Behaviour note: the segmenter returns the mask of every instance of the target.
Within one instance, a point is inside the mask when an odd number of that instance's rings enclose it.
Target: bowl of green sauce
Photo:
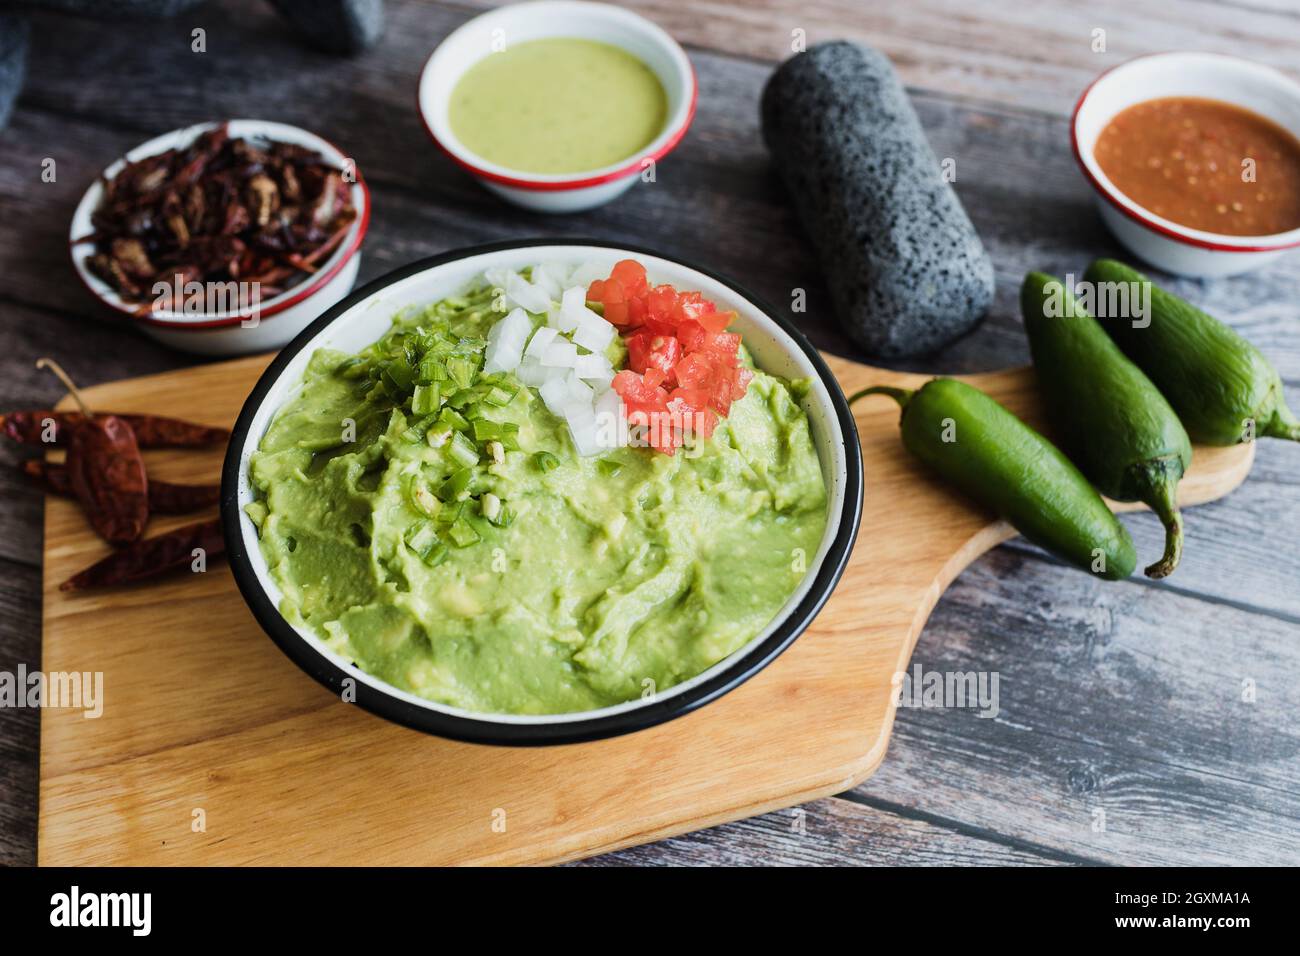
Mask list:
[[[492,191],[518,206],[546,212],[572,212],[592,208],[614,199],[638,181],[655,181],[657,163],[681,141],[694,115],[698,85],[685,52],[665,31],[639,15],[610,5],[573,0],[541,1],[505,6],[472,19],[450,34],[432,54],[421,73],[417,102],[429,135],[453,160]]]

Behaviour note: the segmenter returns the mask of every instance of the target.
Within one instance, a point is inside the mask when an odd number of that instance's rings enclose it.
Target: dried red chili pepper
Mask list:
[[[220,485],[213,484],[197,485],[172,483],[149,478],[147,492],[150,511],[157,514],[186,514],[217,504],[220,496]],[[20,467],[24,474],[49,492],[67,497],[75,497],[65,465],[38,459],[27,459],[21,463]]]
[[[85,266],[115,289],[143,314],[164,305],[153,289],[160,283],[171,288],[193,282],[216,281],[266,282],[282,289],[306,278],[325,249],[332,250],[357,217],[349,181],[320,154],[303,146],[261,139],[232,138],[225,123],[200,134],[190,145],[126,164],[103,184],[103,195],[91,217],[93,233],[74,240],[74,245],[94,243]]]
[[[82,409],[82,419],[69,430],[66,464],[70,486],[96,532],[112,545],[123,545],[138,540],[143,533],[149,514],[146,471],[135,435],[127,421],[112,415],[93,415],[67,375],[57,363],[44,358],[37,361],[37,368],[48,368],[58,376]]]
[[[160,416],[124,413],[105,413],[120,419],[130,426],[140,448],[181,447],[198,447],[225,442],[229,437],[229,430]],[[36,410],[0,414],[0,432],[15,441],[30,445],[63,446],[67,433],[84,418],[80,413],[49,410]]]
[[[186,526],[137,542],[112,554],[60,584],[60,590],[69,591],[122,584],[146,579],[192,564],[197,558],[196,549],[201,551],[204,561],[225,554],[225,544],[219,518]]]

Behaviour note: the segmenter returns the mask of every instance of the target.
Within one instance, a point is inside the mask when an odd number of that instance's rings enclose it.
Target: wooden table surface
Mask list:
[[[1300,14],[1289,0],[1100,0],[1012,5],[986,0],[749,0],[632,0],[682,41],[698,72],[701,96],[695,126],[656,177],[604,209],[567,218],[530,214],[503,205],[457,171],[430,146],[413,107],[415,78],[430,49],[480,5],[390,1],[382,45],[351,61],[306,52],[262,2],[220,0],[175,21],[111,26],[52,16],[36,22],[26,90],[0,143],[0,410],[55,401],[61,389],[32,361],[53,354],[85,385],[193,363],[107,319],[74,278],[65,250],[69,216],[88,183],[116,155],[161,131],[224,116],[276,119],[314,129],[354,156],[373,190],[374,216],[364,250],[362,281],[413,260],[470,243],[526,236],[589,236],[652,245],[727,272],[776,302],[808,289],[805,330],[821,348],[856,355],[835,326],[815,261],[768,163],[756,121],[760,87],[799,29],[812,41],[848,36],[874,44],[894,58],[938,155],[957,159],[957,189],[995,261],[999,293],[986,323],[947,351],[906,367],[937,372],[988,370],[1027,361],[1014,295],[1027,268],[1080,273],[1094,255],[1120,253],[1100,223],[1068,149],[1067,117],[1077,93],[1099,71],[1139,53],[1172,48],[1242,54],[1294,73]],[[1226,500],[1189,512],[1186,557],[1171,580],[1100,584],[1017,540],[992,552],[963,574],[939,603],[912,660],[928,671],[997,673],[1000,713],[982,718],[975,709],[901,709],[888,756],[872,779],[839,797],[588,861],[593,865],[702,863],[1043,864],[1232,864],[1300,861],[1300,446],[1265,441],[1249,482]],[[41,499],[15,477],[13,448],[0,449],[0,672],[40,665]],[[1211,282],[1177,281],[1177,291],[1234,323],[1273,358],[1300,408],[1300,254],[1255,275]],[[38,714],[0,708],[0,864],[35,860]],[[1161,533],[1149,514],[1126,518],[1142,553],[1156,553]],[[195,27],[207,30],[207,53],[190,51]],[[55,160],[56,181],[42,180],[45,159]],[[1095,30],[1105,30],[1105,52],[1094,52]]]

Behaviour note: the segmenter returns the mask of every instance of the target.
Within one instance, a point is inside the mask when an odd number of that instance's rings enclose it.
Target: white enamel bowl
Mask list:
[[[571,0],[540,0],[504,6],[474,18],[447,36],[430,57],[421,73],[417,94],[419,111],[431,138],[451,159],[491,190],[512,203],[531,210],[556,213],[576,212],[602,205],[621,195],[679,143],[694,117],[697,94],[696,77],[685,52],[667,33],[644,17],[612,5]],[[662,82],[668,100],[667,120],[660,134],[637,155],[603,168],[571,174],[537,174],[506,168],[478,156],[458,140],[449,122],[450,94],[466,71],[481,60],[508,45],[555,37],[586,39],[621,47],[644,62]]]
[[[1300,244],[1300,229],[1259,237],[1220,235],[1184,226],[1147,210],[1120,192],[1100,168],[1094,153],[1097,140],[1109,121],[1124,109],[1150,99],[1168,97],[1198,97],[1226,101],[1266,117],[1300,138],[1300,85],[1272,68],[1228,56],[1204,53],[1166,53],[1138,57],[1101,75],[1078,99],[1071,124],[1072,149],[1084,175],[1094,189],[1101,216],[1116,238],[1137,257],[1168,272],[1195,277],[1214,277],[1248,272],[1268,264]]]
[[[349,293],[354,285],[361,261],[360,248],[368,227],[370,212],[369,191],[358,169],[351,190],[357,216],[348,233],[316,272],[281,293],[261,303],[255,314],[238,307],[198,314],[158,309],[145,316],[137,315],[138,305],[125,301],[114,289],[87,269],[86,260],[93,251],[89,243],[76,241],[94,232],[90,217],[102,199],[104,180],[112,179],[126,163],[186,145],[217,124],[205,123],[169,132],[138,146],[108,167],[84,195],[73,216],[70,232],[70,250],[74,267],[83,284],[106,306],[129,317],[143,332],[171,347],[204,355],[235,355],[280,348],[301,332],[310,322]],[[293,143],[310,148],[341,169],[351,162],[347,155],[320,136],[290,125],[262,120],[232,120],[228,122],[230,136]]]
[[[733,689],[776,657],[805,629],[838,582],[851,550],[861,516],[863,480],[859,440],[846,400],[821,357],[797,330],[734,283],[719,276],[648,251],[591,242],[533,240],[472,248],[414,263],[366,286],[325,314],[276,357],[247,400],[233,432],[224,466],[221,508],[229,559],[239,588],[264,630],[299,667],[336,693],[347,687],[354,689],[357,704],[388,719],[429,733],[472,742],[517,745],[572,743],[630,732],[681,716]],[[491,267],[523,268],[543,261],[578,264],[591,261],[607,267],[629,256],[645,264],[651,281],[703,292],[723,309],[738,311],[737,329],[760,367],[783,377],[812,379],[804,402],[828,490],[828,520],[822,541],[801,584],[767,628],[739,650],[702,673],[652,698],[587,712],[537,716],[474,713],[425,700],[363,672],[329,650],[310,630],[291,626],[277,609],[282,599],[259,548],[256,528],[242,510],[253,498],[247,466],[275,414],[295,393],[313,351],[325,347],[353,353],[378,339],[390,328],[393,314],[406,306],[427,304],[461,291]]]

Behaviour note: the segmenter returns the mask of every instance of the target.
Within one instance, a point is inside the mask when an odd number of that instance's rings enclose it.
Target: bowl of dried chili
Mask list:
[[[73,216],[69,241],[74,268],[86,287],[109,308],[130,317],[147,334],[173,347],[206,354],[229,355],[279,348],[352,289],[360,264],[360,248],[369,224],[369,191],[353,159],[321,137],[288,124],[257,120],[232,120],[177,129],[140,145],[110,165],[84,195]]]

